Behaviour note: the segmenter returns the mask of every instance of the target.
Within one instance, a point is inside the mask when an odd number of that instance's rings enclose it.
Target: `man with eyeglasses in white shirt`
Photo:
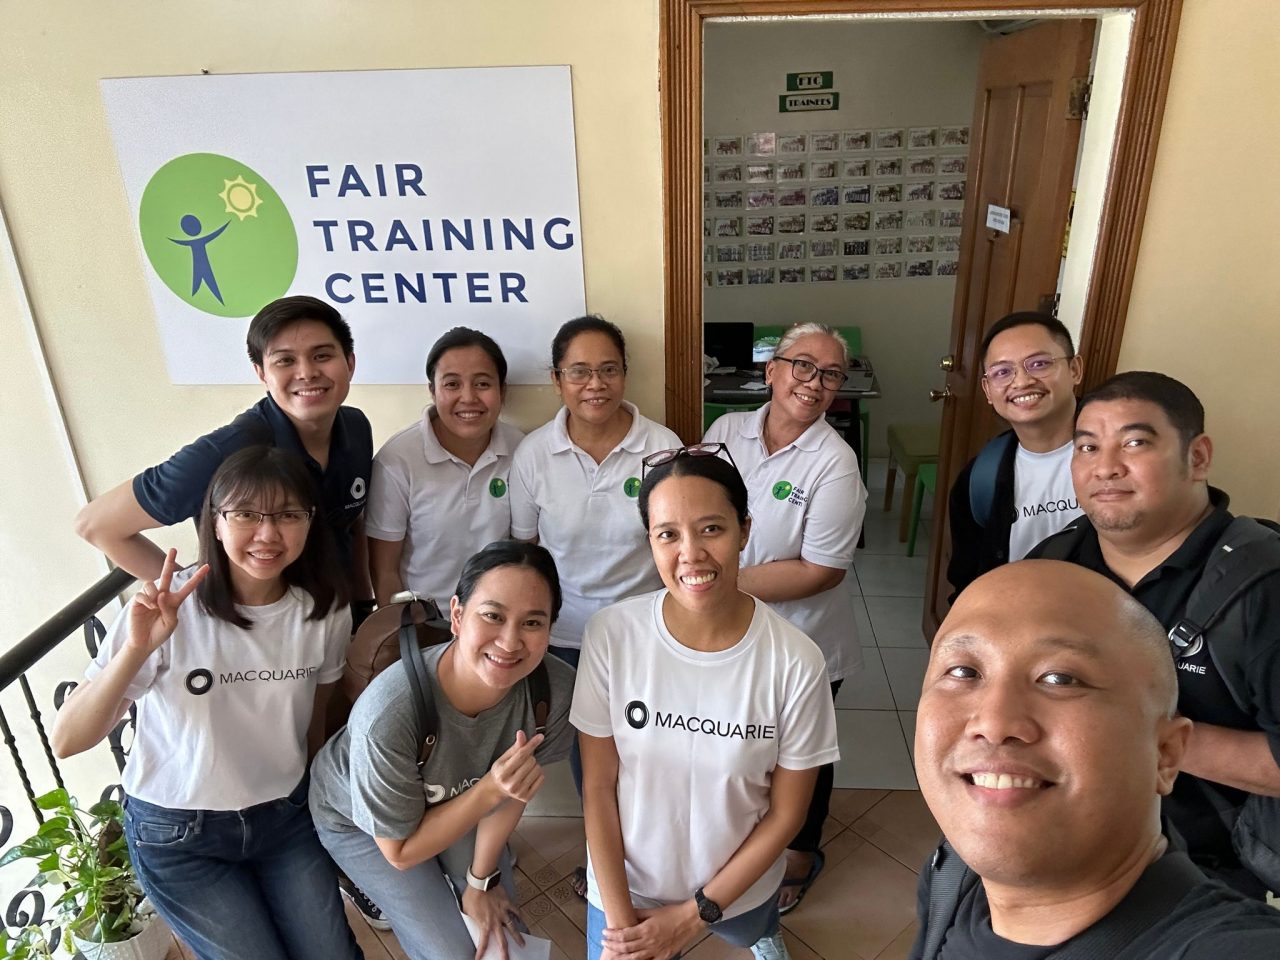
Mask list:
[[[1065,325],[1048,314],[1027,311],[1010,314],[997,321],[984,336],[981,352],[983,363],[982,389],[994,412],[1012,428],[994,439],[960,472],[951,490],[949,513],[952,549],[947,575],[954,590],[951,601],[973,580],[996,566],[1023,558],[1034,546],[1082,514],[1070,478],[1076,404],[1075,387],[1082,381],[1083,367]]]

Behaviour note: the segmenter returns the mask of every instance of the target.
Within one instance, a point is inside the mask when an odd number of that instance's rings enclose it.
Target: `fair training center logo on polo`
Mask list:
[[[184,302],[208,314],[223,317],[246,317],[287,292],[298,267],[298,239],[291,216],[274,188],[253,169],[232,158],[213,153],[193,153],[173,158],[158,169],[148,182],[140,201],[139,232],[149,261],[164,284]]]

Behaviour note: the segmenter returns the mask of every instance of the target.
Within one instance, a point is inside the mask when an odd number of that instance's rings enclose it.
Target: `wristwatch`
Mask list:
[[[466,873],[466,881],[469,886],[482,892],[486,892],[498,885],[501,879],[501,870],[499,869],[485,877],[476,877],[468,866]]]
[[[719,904],[705,896],[703,889],[699,888],[694,892],[694,897],[700,919],[709,924],[713,924],[721,920],[723,912]]]

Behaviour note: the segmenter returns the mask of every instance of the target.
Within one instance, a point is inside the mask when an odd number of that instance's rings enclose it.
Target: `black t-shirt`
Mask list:
[[[1254,709],[1253,715],[1240,710],[1214,663],[1207,643],[1191,656],[1180,656],[1175,660],[1179,686],[1179,711],[1191,720],[1235,729],[1265,732],[1273,755],[1280,764],[1280,574],[1279,570],[1255,583],[1240,601],[1246,630],[1241,655]],[[1130,588],[1105,563],[1096,531],[1085,516],[1072,523],[1081,530],[1074,550],[1068,559],[1110,578],[1144,605],[1168,632],[1181,618],[1191,592],[1200,579],[1214,546],[1232,521],[1227,494],[1210,487],[1211,512],[1174,553]],[[1182,772],[1162,809],[1185,839],[1194,860],[1249,892],[1261,892],[1237,875],[1239,865],[1227,823],[1249,795],[1244,791],[1198,778]],[[1029,557],[1040,557],[1051,538],[1032,550]]]
[[[1160,922],[1137,936],[1115,956],[1117,960],[1276,960],[1280,955],[1280,911],[1244,897],[1221,883],[1205,878],[1180,897],[1171,889],[1172,902]],[[998,936],[992,929],[989,906],[982,883],[978,881],[963,898],[939,950],[939,960],[1046,960],[1064,945],[1034,946],[1017,943]],[[918,914],[921,929],[909,955],[912,960],[921,958],[927,923],[932,870],[927,862],[921,872],[918,888]],[[1179,857],[1185,865],[1185,854],[1170,851],[1165,857]],[[1123,909],[1128,898],[1114,909]]]

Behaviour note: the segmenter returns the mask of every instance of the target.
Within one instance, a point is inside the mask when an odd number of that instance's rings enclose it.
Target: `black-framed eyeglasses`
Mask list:
[[[716,456],[723,451],[728,461],[736,470],[737,468],[727,445],[721,441],[711,443],[698,443],[676,448],[659,451],[644,457],[642,461],[642,479],[647,471],[671,462],[681,456],[694,457]]]
[[[1040,381],[1049,375],[1058,361],[1073,359],[1069,356],[1034,355],[1021,361],[1021,365],[1028,375]],[[999,386],[1009,383],[1015,377],[1017,365],[1011,362],[1000,362],[987,367],[983,375],[991,384]]]
[[[278,511],[269,513],[242,509],[219,510],[218,513],[230,527],[244,529],[255,528],[269,518],[281,527],[295,527],[307,524],[313,519],[315,508]]]
[[[831,368],[819,368],[809,360],[791,358],[775,355],[772,359],[788,362],[792,365],[792,375],[797,381],[805,383],[811,382],[820,372],[822,385],[830,389],[839,389],[849,379],[848,375],[839,369]]]
[[[593,368],[585,364],[575,364],[565,368],[556,369],[555,372],[567,382],[575,384],[586,384],[591,380],[593,375],[598,375],[602,381],[609,382],[615,381],[626,372],[626,365],[622,363],[608,362],[597,368]]]

